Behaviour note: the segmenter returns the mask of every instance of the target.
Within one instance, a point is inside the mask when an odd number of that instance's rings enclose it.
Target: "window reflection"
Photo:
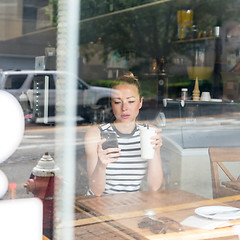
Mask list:
[[[76,81],[78,93],[74,123],[76,138],[76,155],[77,161],[72,171],[76,173],[75,184],[75,196],[80,199],[76,206],[82,210],[76,212],[76,219],[88,219],[88,224],[83,220],[77,223],[76,233],[81,238],[84,227],[89,236],[95,235],[91,224],[98,226],[112,236],[117,234],[115,228],[106,228],[97,224],[91,217],[100,215],[114,226],[124,232],[128,222],[136,227],[128,226],[138,236],[153,234],[148,228],[138,229],[137,224],[145,217],[144,210],[154,208],[156,215],[150,216],[151,222],[160,225],[159,220],[166,216],[179,223],[195,213],[188,209],[185,214],[182,208],[183,198],[195,209],[204,205],[194,205],[197,200],[206,205],[205,199],[213,199],[213,190],[209,148],[229,148],[229,159],[231,155],[231,148],[238,148],[240,144],[239,134],[240,128],[239,102],[240,98],[239,52],[240,44],[239,0],[188,1],[183,2],[167,0],[161,1],[95,1],[81,0],[79,26],[79,45],[76,51],[78,55],[78,71]],[[16,183],[16,198],[31,198],[22,187],[43,154],[48,151],[54,159],[58,154],[55,149],[58,139],[54,139],[54,132],[57,126],[56,118],[56,93],[58,89],[55,74],[59,71],[56,67],[58,47],[58,13],[59,1],[51,0],[32,1],[28,0],[19,1],[13,0],[0,2],[1,19],[0,46],[1,90],[11,92],[20,103],[23,109],[25,121],[25,134],[16,152],[0,165],[0,169],[5,173],[10,183]],[[113,121],[114,117],[111,105],[111,90],[115,79],[130,71],[139,79],[142,89],[140,94],[143,98],[143,103],[137,119],[137,123],[154,125],[162,129],[163,144],[160,151],[163,175],[163,182],[157,196],[149,192],[148,179],[144,177],[139,193],[128,198],[112,196],[104,196],[97,200],[85,196],[89,189],[86,143],[86,132],[92,127],[97,128]],[[238,180],[238,164],[232,163],[229,169],[234,172],[234,183]],[[118,220],[114,214],[120,214],[113,200],[121,202],[123,215]],[[230,200],[222,203],[239,207],[237,195]],[[126,220],[123,205],[127,205],[132,218]],[[167,206],[175,206],[180,213],[165,210]],[[193,100],[193,92],[197,83],[199,93]],[[169,191],[169,195],[164,195],[168,201],[162,199],[161,195],[162,191]],[[44,72],[31,74],[26,72],[35,69]],[[182,99],[182,89],[187,89],[187,96]],[[220,185],[227,180],[220,174]],[[49,84],[46,89],[45,76],[49,76]],[[26,81],[31,75],[31,81],[25,86]],[[180,201],[171,199],[170,194]],[[53,75],[46,72],[53,69]],[[157,205],[161,201],[167,205]],[[7,193],[3,199],[9,199]],[[150,194],[155,200],[151,202]],[[48,95],[49,102],[44,99]],[[62,115],[57,121],[62,121]],[[99,205],[93,205],[98,201]]]

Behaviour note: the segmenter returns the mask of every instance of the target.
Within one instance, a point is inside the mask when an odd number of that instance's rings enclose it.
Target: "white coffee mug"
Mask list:
[[[156,135],[156,128],[148,127],[140,127],[140,133],[141,151],[141,155],[142,159],[152,159],[154,156],[155,149],[153,147],[155,146],[150,142],[154,140],[151,139],[151,137]]]

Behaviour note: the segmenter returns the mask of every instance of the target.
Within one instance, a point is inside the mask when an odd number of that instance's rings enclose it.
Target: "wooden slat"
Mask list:
[[[240,191],[240,182],[238,181],[225,181],[221,183],[227,187]]]
[[[216,147],[212,147],[208,149],[211,152],[212,156],[212,161],[218,161],[216,162],[227,161],[231,161],[236,162],[240,161],[239,155],[240,151],[240,148],[238,147],[222,147],[224,148]]]

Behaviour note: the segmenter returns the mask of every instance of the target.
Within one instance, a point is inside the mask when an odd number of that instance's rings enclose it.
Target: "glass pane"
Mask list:
[[[240,207],[239,199],[240,95],[240,30],[240,0],[194,0],[182,1],[164,0],[160,1],[146,0],[113,1],[81,0],[80,5],[69,14],[67,5],[74,6],[79,1],[53,0],[0,1],[0,49],[1,87],[0,98],[7,92],[14,96],[19,110],[12,110],[11,105],[14,101],[0,100],[1,121],[0,156],[6,156],[2,153],[8,147],[2,147],[10,139],[8,148],[17,139],[18,126],[22,123],[25,133],[19,137],[19,144],[12,146],[12,152],[0,166],[0,196],[3,200],[40,198],[43,205],[43,235],[53,239],[53,229],[64,229],[59,226],[58,217],[75,215],[66,221],[73,223],[69,229],[74,230],[75,238],[89,239],[149,239],[166,237],[200,239],[199,231],[209,239],[226,238],[236,238],[239,233],[237,226],[209,230],[201,228],[197,216],[204,220],[229,220],[229,214],[219,214],[214,211],[224,211],[226,207]],[[141,139],[141,127],[148,130],[154,127],[161,129],[156,142],[156,158],[144,159],[140,152],[149,142],[141,145],[146,138]],[[76,202],[59,205],[54,220],[55,189],[63,193],[62,199]],[[108,144],[118,143],[114,150],[102,149],[102,132],[107,132]],[[239,212],[231,208],[230,220],[234,220],[234,225],[239,224]],[[53,190],[53,182],[47,183],[47,178],[63,181]],[[63,191],[58,187],[69,186]],[[74,238],[70,233],[67,239]],[[63,155],[62,163],[58,160]],[[57,176],[58,169],[62,175]],[[79,42],[74,42],[79,36]]]

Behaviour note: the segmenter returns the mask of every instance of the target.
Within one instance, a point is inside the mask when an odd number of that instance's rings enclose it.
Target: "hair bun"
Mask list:
[[[116,87],[117,85],[125,83],[135,85],[138,89],[140,94],[141,90],[140,89],[140,84],[138,80],[134,75],[132,72],[128,71],[129,72],[123,73],[125,74],[117,78],[115,82],[112,86],[112,87]]]
[[[130,78],[132,80],[138,81],[138,80],[134,75],[132,72],[128,71],[129,72],[126,72],[123,76],[118,78],[119,79],[121,79],[128,78],[126,79]]]

